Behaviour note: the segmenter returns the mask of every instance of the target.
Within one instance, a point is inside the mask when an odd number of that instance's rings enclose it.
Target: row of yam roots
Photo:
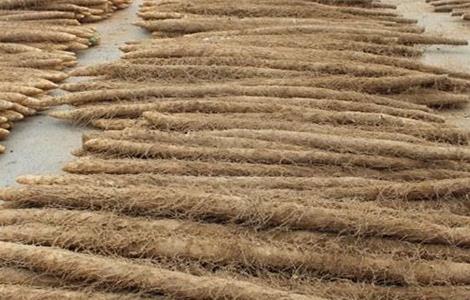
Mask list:
[[[449,13],[453,16],[457,16],[466,21],[470,21],[470,1],[466,0],[426,0],[426,2],[433,6],[433,12],[445,13],[443,12]]]
[[[33,0],[0,0],[0,76],[0,141],[6,138],[15,123],[44,109],[43,101],[51,90],[57,88],[59,83],[67,79],[66,69],[76,65],[76,52],[86,49],[98,43],[98,37],[96,31],[92,28],[81,24],[101,20],[110,16],[113,11],[127,7],[130,3],[126,0]],[[0,153],[5,152],[5,147],[0,144]]]
[[[0,199],[5,201],[0,212],[0,296],[27,299],[177,299],[468,299],[470,294],[470,155],[468,132],[447,123],[434,109],[459,108],[467,103],[470,74],[458,73],[417,62],[419,44],[441,44],[462,45],[465,41],[426,35],[414,22],[396,15],[388,5],[368,0],[238,0],[159,1],[145,0],[139,11],[142,21],[138,24],[152,33],[153,38],[122,45],[123,57],[116,62],[75,69],[70,74],[89,79],[60,86],[70,93],[41,100],[43,106],[70,105],[70,110],[50,113],[53,117],[94,128],[83,136],[83,146],[73,153],[77,158],[64,166],[65,175],[39,175],[18,177],[19,187],[0,189]]]

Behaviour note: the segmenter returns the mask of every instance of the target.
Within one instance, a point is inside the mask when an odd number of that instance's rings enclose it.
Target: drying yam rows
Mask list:
[[[76,52],[95,45],[98,41],[97,35],[94,29],[80,25],[85,22],[98,21],[109,16],[114,10],[127,7],[128,2],[103,0],[62,0],[56,1],[0,0],[0,7],[0,72],[0,141],[7,137],[14,123],[34,114],[44,108],[43,102],[47,93],[68,77],[64,70],[76,64]],[[0,153],[5,152],[5,147],[0,144]]]
[[[0,21],[5,22],[10,21],[31,24],[72,25],[77,25],[80,23],[88,23],[102,20],[111,16],[114,11],[126,8],[130,5],[131,1],[127,0],[33,0],[2,0],[0,3]]]
[[[434,8],[434,12],[445,12],[449,13],[453,16],[457,16],[466,21],[470,20],[470,1],[466,0],[426,0],[426,2],[431,4]]]
[[[134,299],[145,298],[182,299],[467,299],[470,294],[470,211],[467,200],[470,190],[470,155],[468,132],[446,123],[436,110],[461,107],[468,102],[469,75],[417,63],[420,51],[415,45],[437,44],[464,45],[465,41],[427,35],[412,21],[394,14],[392,7],[370,0],[341,1],[274,0],[240,1],[215,0],[161,2],[146,0],[140,9],[141,26],[152,33],[153,38],[123,45],[123,57],[115,62],[73,70],[70,75],[90,78],[60,86],[70,93],[42,101],[44,105],[72,105],[71,110],[50,113],[54,117],[94,128],[83,136],[83,146],[74,153],[78,158],[64,166],[65,175],[24,176],[17,179],[21,187],[1,189],[0,198],[6,202],[0,212],[0,295],[47,295],[77,299]]]

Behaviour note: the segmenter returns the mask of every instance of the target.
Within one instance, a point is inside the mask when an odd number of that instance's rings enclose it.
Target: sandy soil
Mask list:
[[[65,162],[72,159],[70,152],[81,145],[81,135],[84,129],[65,124],[42,114],[17,124],[10,138],[4,143],[8,148],[8,152],[0,157],[0,186],[6,186],[14,184],[16,177],[23,174],[34,174],[57,173]],[[141,0],[136,0],[132,6],[128,9],[118,12],[109,19],[94,25],[102,38],[100,46],[87,50],[79,55],[79,66],[114,60],[121,56],[118,46],[124,44],[124,42],[143,38],[146,34],[132,23],[138,20],[136,13]],[[398,5],[398,11],[406,17],[416,19],[424,26],[429,33],[459,38],[470,39],[470,22],[462,22],[459,18],[453,17],[446,13],[432,13],[432,7],[421,0],[382,0],[386,2]],[[457,70],[470,72],[470,46],[462,47],[437,47],[427,47],[422,60],[427,63]],[[443,114],[448,117],[449,121],[463,127],[470,128],[470,107],[462,111],[448,112]]]

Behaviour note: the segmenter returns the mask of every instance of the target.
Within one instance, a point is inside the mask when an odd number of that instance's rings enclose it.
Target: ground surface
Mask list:
[[[8,148],[8,152],[0,157],[0,186],[6,186],[14,184],[16,177],[23,174],[34,174],[57,173],[65,162],[72,159],[70,152],[81,145],[81,134],[85,129],[68,125],[61,121],[57,121],[43,114],[28,119],[24,122],[18,123],[11,137],[4,143]],[[79,55],[79,66],[93,64],[117,59],[120,55],[118,46],[124,44],[124,42],[143,38],[145,34],[140,28],[131,24],[137,20],[136,14],[140,1],[136,0],[130,8],[116,13],[109,19],[94,25],[100,34],[102,43],[97,47],[85,51]],[[385,2],[398,5],[398,12],[409,18],[417,19],[421,25],[425,26],[428,33],[437,34],[458,38],[470,39],[470,22],[462,22],[459,18],[455,18],[446,13],[433,13],[431,7],[422,0],[383,0]],[[422,60],[427,63],[456,70],[470,72],[470,46],[462,47],[439,47],[428,47]],[[470,129],[470,105],[467,109],[456,112],[449,112],[445,113],[449,121]]]

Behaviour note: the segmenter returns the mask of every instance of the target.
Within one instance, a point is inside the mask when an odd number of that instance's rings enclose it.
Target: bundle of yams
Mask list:
[[[37,110],[42,108],[42,100],[47,91],[56,88],[58,83],[64,80],[67,76],[63,70],[76,64],[75,52],[92,46],[98,42],[95,30],[88,27],[80,26],[81,23],[101,20],[107,16],[116,9],[126,7],[129,2],[95,1],[67,1],[30,1],[0,0],[0,54],[0,140],[5,139],[14,123],[26,117],[34,114]],[[0,145],[0,153],[6,150]]]
[[[54,117],[90,125],[97,130],[84,134],[82,148],[73,153],[80,158],[65,165],[66,175],[24,176],[17,180],[24,186],[0,190],[0,199],[6,201],[0,213],[0,295],[46,295],[59,298],[135,299],[146,298],[183,299],[468,299],[470,280],[470,212],[467,201],[470,190],[470,156],[468,132],[446,123],[433,109],[464,106],[467,102],[470,76],[416,62],[420,52],[414,44],[465,44],[459,40],[427,36],[411,21],[393,14],[386,5],[366,0],[345,1],[275,0],[240,1],[212,0],[157,2],[146,1],[141,8],[142,26],[152,32],[155,38],[125,45],[121,61],[73,70],[73,75],[93,78],[60,86],[71,93],[43,101],[49,105],[71,104],[73,110],[51,113]]]
[[[470,20],[470,0],[426,0],[426,2],[431,4],[434,8],[434,12],[448,12],[453,16],[457,16],[462,18],[462,19],[467,21]]]
[[[130,0],[2,0],[0,3],[0,21],[19,21],[23,23],[34,24],[40,22],[43,24],[77,25],[81,23],[86,23],[99,21],[104,19],[110,17],[113,12],[117,10],[127,8],[131,2]]]

